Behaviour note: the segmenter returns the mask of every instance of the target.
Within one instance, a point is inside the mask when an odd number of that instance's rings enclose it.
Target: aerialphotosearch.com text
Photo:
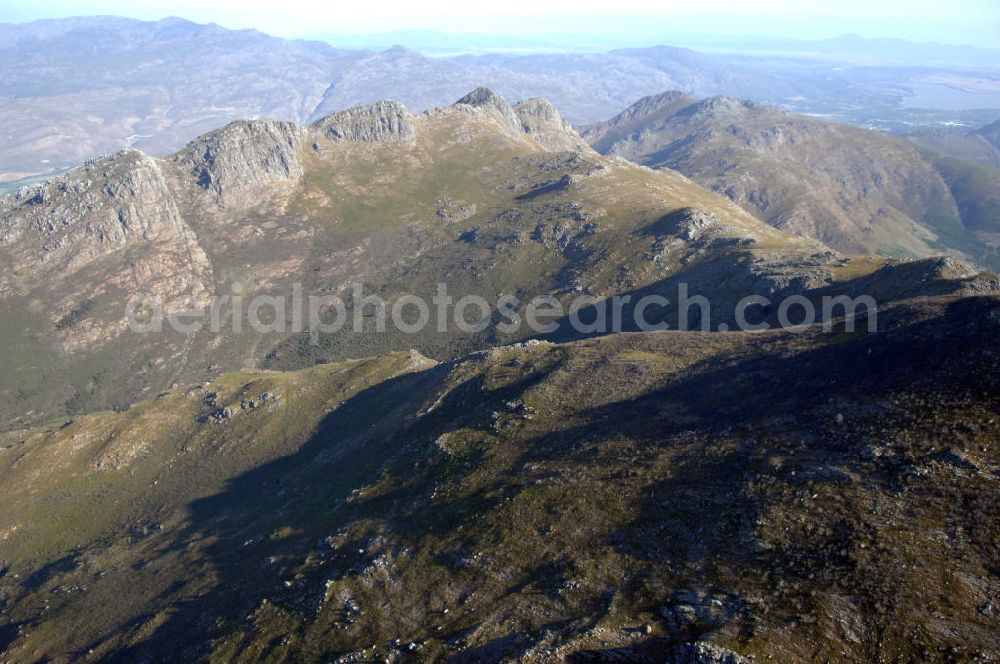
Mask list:
[[[138,333],[156,333],[168,329],[188,335],[207,330],[215,334],[229,332],[238,334],[248,329],[260,334],[308,333],[311,344],[318,344],[320,337],[344,331],[382,333],[391,330],[409,335],[427,332],[477,334],[492,326],[503,335],[546,335],[567,328],[580,335],[606,334],[625,331],[686,330],[760,332],[775,328],[801,333],[818,325],[829,332],[836,320],[843,320],[846,332],[854,332],[855,320],[861,318],[870,333],[877,329],[877,303],[871,296],[825,296],[817,302],[797,293],[774,301],[759,294],[747,295],[735,303],[730,315],[713,317],[712,304],[706,296],[689,293],[688,284],[679,283],[674,299],[662,294],[622,295],[600,298],[585,294],[559,300],[552,294],[535,296],[525,301],[513,295],[502,295],[492,300],[471,293],[456,297],[449,293],[447,284],[439,283],[434,294],[428,298],[409,293],[387,299],[366,291],[363,283],[353,283],[347,298],[330,295],[304,295],[302,284],[294,284],[290,294],[262,294],[246,297],[240,284],[233,284],[230,294],[216,296],[196,306],[181,299],[164,302],[148,296],[133,297],[127,304],[126,316],[129,329]]]

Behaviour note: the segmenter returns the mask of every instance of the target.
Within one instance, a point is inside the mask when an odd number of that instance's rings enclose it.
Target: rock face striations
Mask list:
[[[266,199],[271,194],[271,188],[284,183],[294,183],[302,174],[301,153],[306,132],[302,127],[291,123],[263,120],[234,122],[221,129],[199,137],[171,159],[189,173],[220,207],[249,207]]]
[[[397,102],[391,101],[380,101],[373,104],[353,108],[337,112],[316,122],[312,126],[325,137],[335,141],[379,142],[386,141],[412,142],[416,136],[412,116],[407,109]]]
[[[534,98],[514,104],[513,110],[524,132],[535,138],[550,150],[583,151],[589,151],[587,144],[549,101],[542,98]]]
[[[0,275],[0,293],[14,297],[38,287],[57,299],[49,302],[51,314],[59,319],[69,313],[67,299],[90,300],[90,293],[115,289],[151,295],[204,297],[208,287],[208,260],[190,225],[185,221],[163,173],[160,162],[137,151],[127,151],[95,161],[37,187],[0,199],[0,249],[9,266]],[[105,283],[87,283],[96,274],[103,273],[102,261],[111,256],[128,257],[127,268],[108,275]]]
[[[157,161],[137,151],[127,151],[91,162],[68,175],[60,177],[33,188],[24,188],[16,194],[0,199],[1,229],[0,242],[9,247],[16,245],[35,251],[14,267],[15,271],[36,262],[57,264],[62,269],[75,267],[103,254],[136,243],[163,238],[175,233],[182,227],[183,221],[164,179]]]

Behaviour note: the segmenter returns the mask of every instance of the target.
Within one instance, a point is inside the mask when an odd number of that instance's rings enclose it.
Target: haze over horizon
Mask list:
[[[1000,664],[1000,36],[1000,0],[800,0],[677,0],[323,3],[313,0],[0,1],[0,633],[0,664],[135,662],[193,663],[790,664],[881,662]]]
[[[846,0],[835,5],[821,1],[755,0],[748,2],[713,0],[695,7],[676,1],[627,0],[617,4],[615,12],[606,12],[606,5],[561,0],[541,6],[524,0],[507,2],[487,10],[450,0],[438,0],[418,6],[400,1],[381,5],[378,13],[367,6],[323,8],[304,0],[290,0],[279,5],[258,0],[239,3],[154,0],[141,6],[117,0],[81,3],[75,0],[58,0],[41,5],[18,2],[0,4],[0,22],[19,23],[40,19],[88,15],[116,15],[145,20],[176,16],[202,23],[217,23],[228,28],[251,28],[286,38],[313,35],[369,35],[405,30],[433,30],[454,34],[468,33],[538,39],[561,35],[584,35],[604,38],[625,35],[635,42],[683,33],[720,36],[757,36],[810,40],[829,39],[848,34],[869,38],[894,38],[922,42],[992,47],[1000,40],[1000,7],[985,0],[964,0],[946,5],[925,0],[914,2],[892,0],[874,6],[861,0]]]

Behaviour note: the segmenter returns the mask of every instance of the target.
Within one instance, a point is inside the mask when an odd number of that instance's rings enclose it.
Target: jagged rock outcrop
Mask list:
[[[7,267],[0,274],[0,297],[17,296],[29,291],[46,301],[45,314],[52,324],[62,349],[68,351],[103,344],[126,328],[121,314],[128,296],[139,294],[178,304],[168,307],[172,311],[185,308],[182,297],[191,303],[207,301],[211,280],[211,264],[195,233],[182,216],[158,161],[138,151],[126,151],[88,163],[58,178],[0,200],[0,253]]]
[[[518,103],[513,108],[516,115],[524,132],[538,140],[549,149],[556,150],[579,151],[590,151],[590,146],[580,137],[572,126],[549,101],[543,98],[532,98]]]
[[[657,230],[667,232],[671,235],[690,241],[696,240],[709,231],[721,229],[724,225],[717,215],[709,211],[697,208],[686,207],[678,210],[659,221],[657,225]]]
[[[328,139],[336,141],[350,141],[371,143],[380,142],[412,142],[416,137],[412,116],[402,104],[388,99],[371,104],[352,108],[335,113],[317,121],[312,126]]]
[[[304,129],[293,123],[263,120],[233,122],[221,129],[203,136],[188,144],[173,160],[192,174],[199,184],[220,207],[250,207],[267,198],[271,193],[268,189],[279,183],[296,181],[303,173],[300,156],[305,134]]]
[[[676,649],[670,664],[748,664],[749,660],[732,651],[710,643],[702,642],[683,644]]]
[[[83,351],[102,345],[128,359],[91,387],[87,371],[52,370],[36,394],[56,394],[33,415],[52,416],[70,398],[81,409],[80,393],[88,408],[129,403],[137,392],[184,379],[201,380],[212,367],[264,362],[283,367],[395,349],[396,338],[357,334],[339,339],[335,348],[314,349],[288,330],[263,343],[228,344],[223,338],[117,335],[129,297],[148,294],[176,311],[173,301],[232,295],[238,282],[247,298],[255,294],[280,295],[303,283],[305,294],[341,292],[348,284],[364,280],[388,284],[386,292],[418,292],[430,284],[453,278],[458,265],[476,282],[491,270],[499,280],[476,287],[491,300],[497,283],[567,298],[578,292],[608,295],[687,282],[722,312],[748,293],[798,292],[827,286],[843,262],[817,243],[785,235],[670,170],[660,172],[572,147],[573,133],[551,105],[540,99],[520,103],[516,111],[494,93],[478,89],[453,106],[412,117],[398,102],[383,102],[339,112],[306,128],[266,121],[235,123],[193,142],[179,154],[158,161],[131,151],[72,172],[67,177],[0,202],[0,260],[12,268],[0,275],[0,297],[31,324],[12,316],[3,332],[32,335],[39,348],[21,354],[23,371],[31,371],[35,357],[46,357],[73,344],[81,363],[90,359]],[[449,332],[423,349],[447,357],[480,343]],[[0,414],[24,412],[15,391],[0,381]],[[852,269],[855,276],[878,269],[877,259]],[[539,260],[543,271],[525,274],[523,265]],[[22,399],[33,406],[42,400],[30,394]],[[509,110],[517,126],[502,120]]]
[[[490,89],[483,87],[479,87],[457,101],[455,105],[466,105],[482,109],[492,113],[505,125],[515,132],[523,132],[522,123],[508,101]]]
[[[67,174],[34,187],[25,187],[15,195],[0,199],[0,246],[6,250],[13,266],[0,279],[5,279],[13,271],[56,265],[63,271],[71,271],[95,258],[136,243],[185,237],[190,231],[181,216],[156,160],[138,151],[131,150],[95,160]]]

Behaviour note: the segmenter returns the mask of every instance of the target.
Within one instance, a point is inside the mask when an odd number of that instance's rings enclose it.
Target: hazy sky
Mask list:
[[[200,22],[215,22],[230,28],[255,28],[281,37],[328,33],[375,33],[405,29],[435,29],[451,32],[527,35],[554,33],[655,35],[683,32],[718,34],[755,34],[813,39],[852,33],[870,37],[899,37],[913,40],[1000,47],[1000,0],[616,0],[612,3],[577,0],[502,0],[490,3],[473,0],[432,0],[428,2],[381,0],[377,3],[292,0],[181,0],[138,2],[134,0],[48,0],[44,1],[0,0],[0,22],[22,22],[34,19],[76,15],[110,14],[149,19],[177,16]]]

